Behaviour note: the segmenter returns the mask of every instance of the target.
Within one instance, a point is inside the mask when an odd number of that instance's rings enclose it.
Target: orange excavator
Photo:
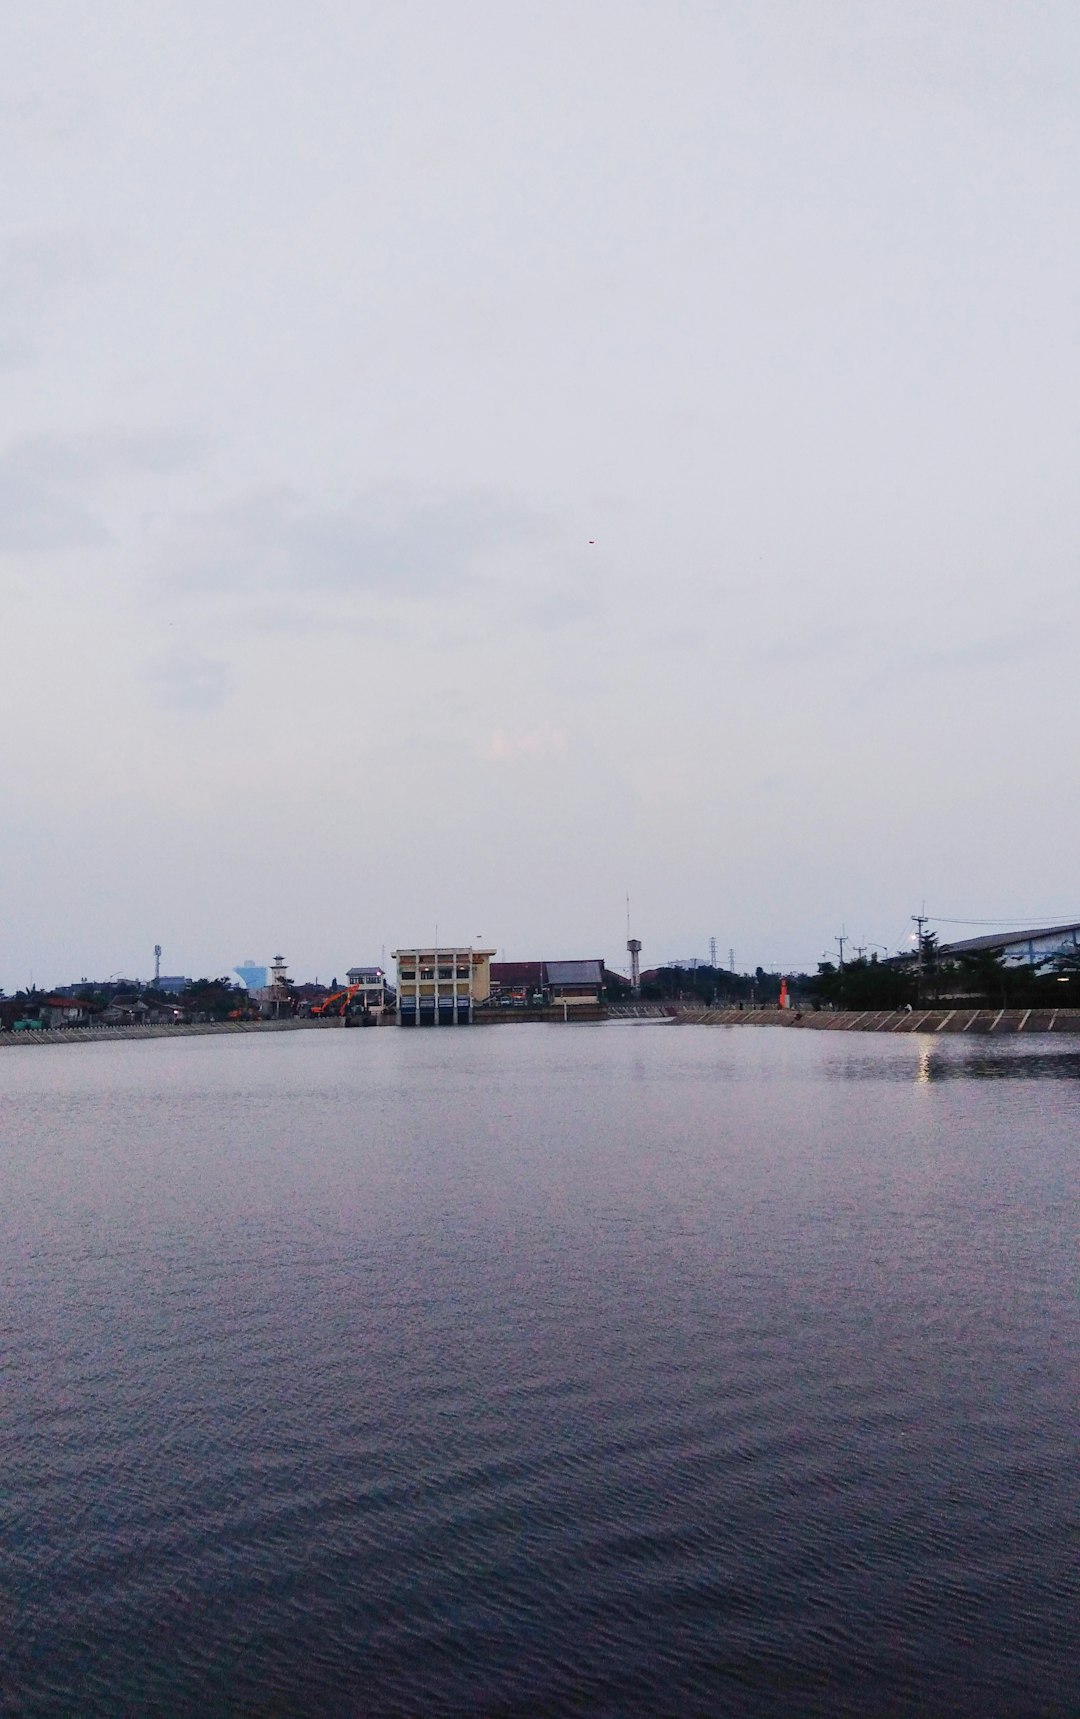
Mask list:
[[[325,1016],[330,1015],[345,1016],[352,999],[361,987],[360,983],[341,990],[335,991],[325,998],[321,1004],[314,1005],[311,1010],[312,1016]]]

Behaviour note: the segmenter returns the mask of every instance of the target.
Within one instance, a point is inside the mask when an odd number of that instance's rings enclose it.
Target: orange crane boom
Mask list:
[[[328,1013],[335,1013],[343,1015],[356,992],[361,988],[360,983],[350,987],[336,991],[324,999],[322,1003],[314,1006],[310,1012],[314,1015],[324,1015]],[[332,1010],[330,1006],[341,998],[340,1007],[336,1010]]]

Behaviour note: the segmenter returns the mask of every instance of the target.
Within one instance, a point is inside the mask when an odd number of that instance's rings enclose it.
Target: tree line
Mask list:
[[[641,994],[646,1000],[695,1002],[704,1007],[766,1007],[778,1004],[782,977],[786,977],[791,1004],[798,1008],[832,1008],[861,1011],[941,1006],[968,1003],[973,1007],[1026,1008],[1080,1007],[1080,951],[1058,956],[1045,966],[1007,964],[998,950],[980,950],[954,956],[940,950],[934,933],[923,934],[920,955],[901,964],[865,955],[840,965],[824,960],[814,974],[768,972],[759,966],[753,973],[738,973],[704,964],[694,968],[662,967],[643,976]]]
[[[51,991],[32,986],[18,990],[9,998],[0,991],[0,1026],[8,1028],[18,1019],[33,1019],[47,1009],[51,998],[69,999],[82,1003],[91,1019],[114,1007],[142,1005],[153,1011],[180,1011],[185,1018],[212,1021],[241,1017],[256,1013],[249,991],[226,976],[194,979],[180,991],[164,991],[150,984],[136,984],[130,981],[82,984]]]
[[[1000,950],[985,949],[956,954],[940,950],[935,933],[922,935],[919,955],[903,966],[878,961],[876,956],[846,962],[842,967],[824,961],[808,984],[808,994],[817,1001],[839,1008],[860,1010],[961,1005],[1007,1008],[1045,1008],[1080,1007],[1080,952],[1056,956],[1045,966],[1006,963]]]

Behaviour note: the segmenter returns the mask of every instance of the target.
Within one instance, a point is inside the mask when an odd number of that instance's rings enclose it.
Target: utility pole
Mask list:
[[[911,916],[917,927],[917,1003],[921,1004],[923,999],[924,948],[925,926],[928,921],[924,905],[923,913]]]
[[[848,940],[846,931],[842,930],[836,939],[839,952],[838,977],[838,989],[837,994],[841,1007],[845,1006],[846,994],[846,987],[844,979],[845,968],[844,945]]]
[[[162,946],[159,944],[155,944],[154,949],[155,964],[154,973],[154,984],[156,988],[160,979],[160,966],[162,951]]]

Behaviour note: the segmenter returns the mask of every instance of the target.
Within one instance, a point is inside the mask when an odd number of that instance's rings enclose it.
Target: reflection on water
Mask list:
[[[1077,1081],[1080,1077],[1080,1053],[1072,1051],[1064,1052],[1026,1050],[1012,1055],[996,1056],[973,1052],[959,1062],[930,1055],[931,1079],[1048,1079]]]
[[[861,1055],[846,1042],[844,1055],[826,1066],[828,1077],[842,1081],[859,1080],[927,1083],[951,1080],[1035,1080],[1080,1081],[1080,1052],[1069,1049],[1033,1048],[1013,1049],[1012,1043],[1003,1040],[1001,1047],[988,1051],[984,1041],[973,1041],[970,1047],[958,1047],[956,1038],[941,1044],[922,1035],[905,1035],[903,1041],[908,1055],[892,1061],[884,1060],[876,1048]]]
[[[1063,1049],[632,1025],[332,1034],[6,1049],[0,1057],[1,1597],[5,1605],[0,1710],[38,1715],[574,1715],[1030,1715],[1076,1717],[1074,1392],[1080,1359],[1074,1284],[1077,1054]]]

